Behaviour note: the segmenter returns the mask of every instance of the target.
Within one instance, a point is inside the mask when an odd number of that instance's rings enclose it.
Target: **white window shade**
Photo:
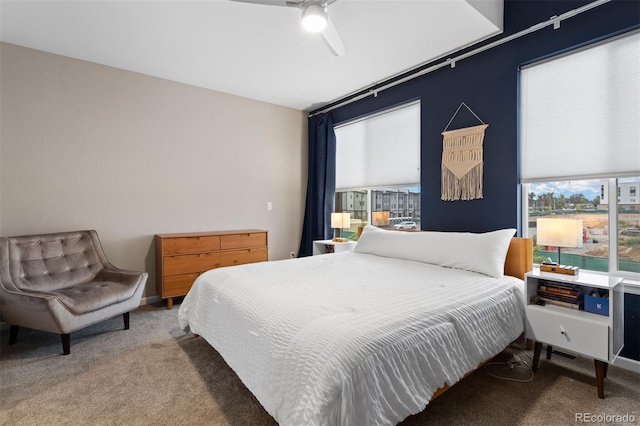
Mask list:
[[[336,138],[336,190],[384,186],[413,185],[420,183],[420,103],[415,103],[406,106],[350,123],[335,128]]]
[[[525,68],[521,72],[521,182],[579,179],[610,176],[637,176],[640,172],[640,32],[631,34]]]

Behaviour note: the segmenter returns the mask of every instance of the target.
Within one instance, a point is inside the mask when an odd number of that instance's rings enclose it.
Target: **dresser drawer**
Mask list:
[[[174,238],[165,239],[163,242],[163,253],[166,255],[181,254],[186,254],[202,252],[215,251],[220,249],[220,236],[198,236]]]
[[[267,246],[267,234],[264,232],[258,232],[256,233],[242,233],[230,235],[221,235],[220,247],[224,250],[229,249]]]
[[[253,249],[235,250],[227,251],[221,253],[221,266],[229,266],[266,261],[268,257],[267,250],[266,248],[251,248]]]
[[[167,276],[185,274],[199,272],[203,272],[221,266],[220,260],[221,259],[220,253],[205,253],[190,255],[165,256],[163,260],[164,264],[164,275]]]
[[[526,337],[530,339],[576,352],[602,360],[608,360],[609,356],[608,334],[609,328],[606,324],[595,321],[586,321],[582,318],[545,309],[541,309],[536,306],[526,306]]]
[[[200,274],[201,273],[192,273],[194,274],[189,274],[170,276],[164,278],[163,295],[165,297],[171,297],[185,295],[190,289],[193,284]]]

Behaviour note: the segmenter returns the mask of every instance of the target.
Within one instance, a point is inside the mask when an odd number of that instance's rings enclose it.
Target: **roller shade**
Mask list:
[[[408,105],[346,124],[335,128],[336,140],[336,190],[385,186],[414,185],[420,183],[420,103],[413,103]]]
[[[637,176],[640,172],[640,31],[629,35],[625,35],[523,68],[520,75],[521,101],[521,179],[523,183],[541,181],[580,179],[620,176]]]

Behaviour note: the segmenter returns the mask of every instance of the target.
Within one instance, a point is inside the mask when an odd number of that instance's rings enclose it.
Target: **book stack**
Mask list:
[[[584,303],[584,288],[583,286],[544,280],[539,280],[538,293],[538,297],[548,303],[570,308],[575,309],[583,309]]]

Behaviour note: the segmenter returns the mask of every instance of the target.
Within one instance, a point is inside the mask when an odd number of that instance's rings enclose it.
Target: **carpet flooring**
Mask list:
[[[20,328],[17,344],[9,346],[7,330],[0,335],[0,425],[272,425],[276,424],[215,350],[202,339],[184,334],[177,325],[178,305],[169,311],[159,304],[143,306],[131,313],[131,329],[124,331],[121,316],[71,334],[71,354],[63,357],[59,335]],[[511,346],[495,358],[495,363],[478,370],[428,405],[423,412],[405,419],[400,425],[562,425],[575,424],[576,413],[616,416],[635,416],[635,421],[627,424],[640,425],[640,375],[611,365],[605,383],[605,400],[597,398],[592,359],[579,357],[573,360],[555,354],[551,360],[541,359],[539,371],[530,382],[501,380],[489,374],[524,379],[531,376],[526,368],[507,368],[506,361],[513,360],[513,353],[528,362],[531,353]],[[610,416],[592,424],[626,424]]]

